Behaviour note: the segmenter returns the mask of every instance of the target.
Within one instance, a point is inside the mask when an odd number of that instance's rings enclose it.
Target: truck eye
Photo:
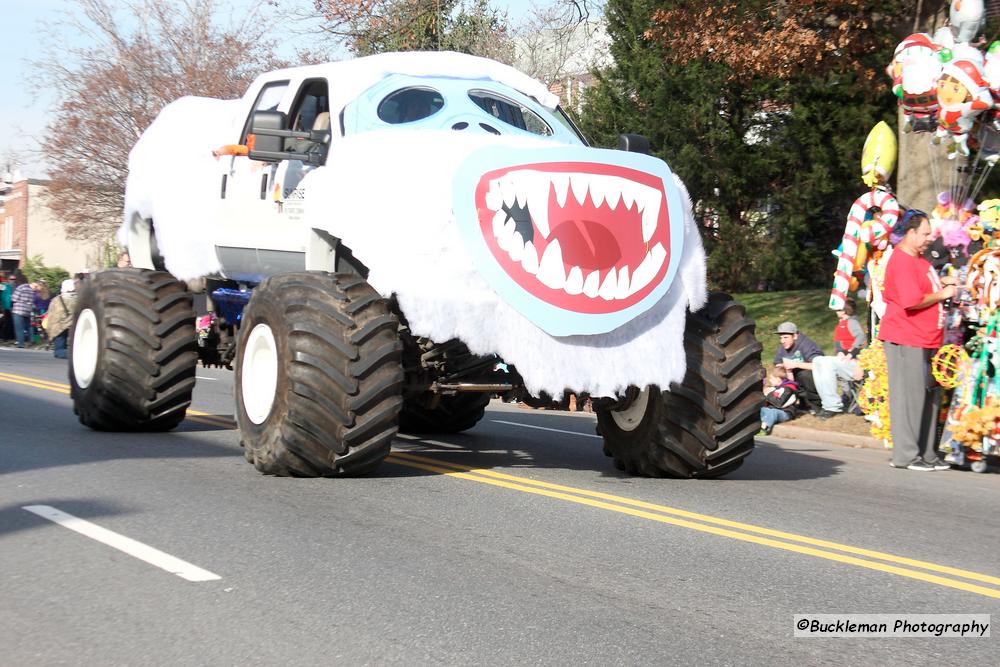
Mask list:
[[[386,96],[379,104],[377,114],[380,119],[389,124],[403,124],[425,119],[437,113],[444,105],[444,100],[441,94],[432,88],[414,87],[407,87],[393,92]]]

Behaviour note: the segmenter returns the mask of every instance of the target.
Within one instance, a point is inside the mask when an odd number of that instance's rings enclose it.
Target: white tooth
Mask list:
[[[565,283],[566,279],[565,269],[562,260],[561,249],[557,240],[553,240],[546,248],[544,253],[540,261],[537,276],[540,282],[554,289],[561,289]]]
[[[557,202],[560,208],[565,206],[566,202],[570,179],[568,174],[560,173],[554,173],[550,175],[552,185],[555,191]]]
[[[502,236],[503,227],[508,217],[507,213],[501,209],[494,215],[492,223],[493,237],[498,238]]]
[[[490,187],[485,198],[485,202],[488,208],[493,211],[499,211],[502,207],[502,197],[498,181],[495,179],[490,181]]]
[[[595,208],[599,208],[603,203],[605,199],[607,190],[607,184],[608,178],[600,175],[591,175],[589,190]]]
[[[662,265],[667,255],[666,251],[663,246],[659,242],[653,247],[652,252],[653,256],[657,263],[657,268]]]
[[[548,216],[549,210],[549,182],[547,177],[543,174],[536,172],[536,176],[526,184],[527,202],[532,221],[543,237],[548,238],[550,232]]]
[[[530,274],[535,275],[538,271],[539,265],[537,251],[532,242],[527,242],[524,247],[523,256],[521,260],[521,264],[523,269]]]
[[[509,250],[515,231],[516,225],[513,219],[508,219],[504,224],[503,228],[497,239],[498,245],[505,250]]]
[[[598,294],[602,299],[611,300],[615,298],[615,294],[617,290],[617,278],[616,269],[612,268],[607,275],[599,290]]]
[[[589,175],[580,173],[573,173],[570,178],[570,184],[575,198],[579,204],[583,205],[585,201],[589,188]]]
[[[506,206],[511,207],[516,203],[516,190],[514,182],[510,175],[506,175],[500,179],[500,187],[503,200]]]
[[[629,275],[629,266],[624,266],[619,270],[618,277],[617,289],[615,293],[615,299],[625,299],[629,294],[629,288],[630,284]]]
[[[508,245],[507,251],[511,259],[516,262],[520,261],[524,253],[524,241],[522,236],[519,232],[515,232],[511,240]]]
[[[517,204],[523,208],[527,202],[526,185],[532,181],[534,172],[528,171],[524,171],[512,173]]]
[[[649,283],[656,271],[655,263],[651,253],[647,254],[639,266],[635,271],[632,277],[629,290],[629,296],[644,288]]]
[[[666,256],[666,252],[662,245],[658,243],[647,255],[643,261],[633,274],[628,294],[631,295],[647,286],[660,269]]]
[[[588,275],[584,283],[583,292],[588,297],[593,298],[597,296],[600,284],[599,279],[599,271],[595,270]]]
[[[620,200],[621,196],[622,179],[615,177],[604,177],[605,184],[604,193],[607,206],[612,210],[616,209]]]
[[[564,289],[568,294],[573,295],[580,294],[583,290],[584,281],[582,271],[580,267],[574,266],[571,269],[567,277]]]
[[[656,198],[646,204],[642,214],[642,237],[644,242],[649,242],[653,235],[657,227],[660,204],[659,193],[656,193]]]
[[[630,209],[635,201],[637,193],[637,185],[631,181],[622,179],[621,196],[622,202],[626,209]]]

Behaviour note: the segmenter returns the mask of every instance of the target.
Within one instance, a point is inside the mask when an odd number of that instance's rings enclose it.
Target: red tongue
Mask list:
[[[563,262],[566,266],[577,266],[585,270],[607,269],[615,265],[623,256],[617,240],[610,230],[598,223],[589,220],[571,219],[561,223],[553,229],[552,238],[558,240],[562,252]]]

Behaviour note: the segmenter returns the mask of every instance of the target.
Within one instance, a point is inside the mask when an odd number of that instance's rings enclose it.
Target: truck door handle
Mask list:
[[[268,174],[264,173],[261,178],[260,195],[260,199],[263,200],[266,198],[267,188]]]
[[[221,182],[220,199],[226,199],[227,179],[227,174],[223,174]]]

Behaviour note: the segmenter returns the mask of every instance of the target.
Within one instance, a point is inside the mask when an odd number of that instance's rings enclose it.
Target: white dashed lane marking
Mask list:
[[[601,436],[593,434],[589,434],[566,430],[553,428],[530,425],[511,421],[497,420],[492,420],[492,422],[539,430],[556,432],[578,436],[601,439]]]
[[[220,576],[152,547],[69,514],[50,506],[42,505],[30,505],[22,508],[30,512],[127,554],[192,582],[219,580]]]

